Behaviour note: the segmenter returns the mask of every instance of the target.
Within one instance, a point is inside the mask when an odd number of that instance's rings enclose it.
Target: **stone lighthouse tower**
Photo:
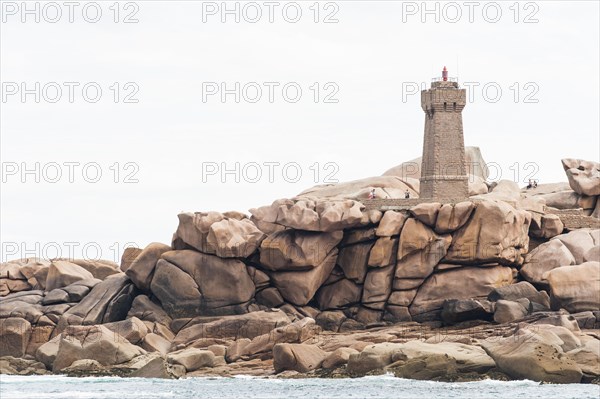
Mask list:
[[[426,114],[420,184],[420,198],[429,199],[463,199],[468,197],[468,180],[466,172],[462,116],[462,111],[466,104],[466,90],[460,89],[456,79],[448,78],[448,72],[445,66],[441,78],[434,79],[430,89],[421,91],[421,107]]]

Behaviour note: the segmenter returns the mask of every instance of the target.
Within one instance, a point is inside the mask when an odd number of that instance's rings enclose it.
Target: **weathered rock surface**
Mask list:
[[[551,298],[554,308],[563,308],[573,313],[591,310],[595,311],[600,309],[600,291],[598,288],[600,285],[600,262],[587,262],[580,265],[560,267],[550,271],[544,276],[550,285]]]
[[[534,284],[547,284],[543,277],[545,273],[558,267],[574,265],[577,262],[567,247],[559,240],[550,240],[533,249],[530,253],[526,255],[524,264],[520,271],[521,275],[528,281]]]
[[[395,176],[376,176],[342,183],[327,185],[319,185],[306,190],[299,194],[299,197],[335,199],[342,199],[363,200],[368,198],[371,189],[375,189],[376,198],[382,199],[391,198],[403,198],[407,189],[412,199],[418,197],[418,178],[403,178]]]
[[[257,249],[261,242],[265,238],[265,234],[257,228],[255,224],[243,215],[227,215],[216,212],[179,213],[179,225],[174,237],[174,243],[179,240],[201,252],[209,254],[214,254],[224,258],[235,257],[246,257],[250,255]],[[186,249],[180,245],[174,249]]]
[[[186,371],[188,372],[196,370],[202,367],[212,367],[215,362],[215,355],[211,351],[194,348],[191,348],[169,353],[166,359],[169,364],[179,364],[185,367]]]
[[[596,196],[600,195],[600,163],[576,159],[562,159],[561,161],[571,187],[576,193],[592,196]]]
[[[505,338],[484,340],[482,344],[487,353],[493,358],[498,368],[503,372],[516,379],[527,379],[555,383],[580,383],[583,374],[580,367],[568,356],[563,351],[561,345],[565,343],[553,332],[539,329],[520,328],[513,336]]]
[[[359,303],[361,298],[362,291],[362,287],[347,279],[343,279],[330,285],[324,286],[320,288],[316,296],[317,301],[319,304],[320,309],[326,310],[331,309],[338,309]]]
[[[8,317],[10,318],[0,319],[0,357],[3,356],[24,357],[32,332],[31,324],[25,319],[14,317]]]
[[[276,200],[272,205],[249,210],[258,222],[278,225],[300,230],[330,232],[362,225],[363,215],[361,203],[353,200],[317,200],[313,197],[328,196],[324,191],[316,193],[309,191],[301,194],[297,200]]]
[[[398,257],[395,275],[395,279],[424,279],[432,273],[434,268],[438,263],[446,254],[452,240],[451,235],[439,235],[424,224],[414,219],[409,219],[406,223],[404,228],[400,236],[400,242],[398,250]]]
[[[399,235],[402,228],[408,217],[404,213],[389,210],[385,212],[378,226],[376,231],[376,235],[380,237],[389,237]]]
[[[334,250],[316,267],[310,270],[304,271],[274,272],[270,275],[275,287],[277,287],[284,299],[293,304],[299,306],[303,306],[309,303],[321,285],[325,282],[335,266],[338,251]]]
[[[446,204],[442,205],[437,216],[435,227],[435,231],[439,234],[449,233],[455,231],[463,226],[467,222],[475,207],[475,203],[468,201],[455,204]]]
[[[306,270],[311,269],[321,264],[341,240],[343,235],[341,231],[330,233],[309,232],[292,230],[286,230],[280,232],[274,233],[263,241],[260,248],[260,261],[261,265],[268,269],[273,271]]]
[[[139,253],[139,254],[130,264],[125,273],[138,288],[145,292],[150,292],[150,285],[155,269],[156,264],[162,255],[164,253],[172,250],[170,246],[160,243],[151,243]]]
[[[500,266],[480,268],[467,267],[456,269],[452,269],[444,272],[436,273],[427,279],[419,289],[410,307],[410,312],[413,317],[417,315],[441,309],[444,301],[447,299],[460,299],[485,298],[495,288],[511,284],[513,280],[513,273],[511,268]]]
[[[260,335],[266,334],[275,329],[290,324],[290,319],[282,310],[275,311],[261,311],[240,315],[234,315],[218,317],[199,317],[194,319],[188,320],[185,326],[179,330],[173,341],[173,345],[176,346],[202,338],[254,338]]]
[[[94,277],[91,273],[80,266],[70,262],[64,261],[55,261],[50,264],[45,286],[48,291],[58,288],[64,287],[80,280],[93,279]]]
[[[495,305],[494,321],[498,323],[506,323],[521,319],[528,314],[528,300],[522,301],[512,301],[499,299]]]
[[[144,350],[132,344],[124,338],[119,335],[114,333],[104,326],[100,325],[94,326],[71,326],[63,333],[59,343],[58,350],[53,365],[53,371],[59,371],[69,366],[75,361],[81,359],[92,359],[103,365],[113,365],[126,362],[137,356],[144,354]]]
[[[60,319],[55,333],[59,333],[69,325],[81,325],[79,324],[91,325],[107,323],[124,319],[129,311],[132,302],[137,293],[137,289],[124,274],[117,274],[106,278],[103,282],[99,283],[87,294],[83,300],[65,312]]]
[[[320,367],[328,354],[316,346],[303,344],[290,344],[284,343],[282,344],[278,344],[273,347],[273,365],[277,373],[286,370],[292,370],[304,373]]]
[[[173,318],[203,315],[221,315],[247,312],[246,305],[254,295],[255,287],[243,262],[233,259],[225,259],[191,250],[166,251],[157,263],[150,287],[152,292],[160,301],[166,312]]]
[[[523,263],[523,257],[528,251],[529,240],[528,231],[531,215],[525,211],[517,210],[501,201],[482,201],[477,206],[469,222],[453,234],[453,240],[446,256],[446,261],[468,264],[490,262],[497,262],[507,265],[519,265]]]

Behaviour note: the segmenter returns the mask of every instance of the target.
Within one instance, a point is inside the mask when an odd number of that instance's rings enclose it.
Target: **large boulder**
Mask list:
[[[138,293],[137,289],[131,282],[128,277],[123,274],[116,274],[95,285],[89,293],[76,305],[65,312],[60,319],[55,331],[55,335],[59,333],[69,325],[89,325],[106,323],[123,320],[129,311],[134,298]]]
[[[166,359],[169,364],[178,364],[184,366],[187,372],[191,372],[203,367],[212,367],[215,362],[215,355],[210,350],[203,350],[195,348],[186,349],[169,353]]]
[[[137,287],[145,292],[149,292],[150,288],[150,284],[153,276],[156,264],[162,255],[164,253],[171,250],[170,246],[160,243],[154,243],[149,244],[141,252],[131,263],[125,272],[130,279]]]
[[[172,320],[160,305],[156,303],[156,300],[152,301],[148,296],[142,294],[135,297],[131,305],[131,307],[127,315],[127,318],[137,317],[141,320],[161,324],[165,326],[169,326]]]
[[[547,308],[550,308],[549,298],[545,291],[539,291],[532,285],[528,282],[522,281],[515,284],[496,288],[493,289],[488,296],[488,300],[493,301],[503,300],[512,301],[516,301],[521,299],[525,299],[539,304]]]
[[[583,263],[583,259],[586,252],[596,245],[600,235],[600,230],[580,229],[568,233],[559,235],[553,238],[552,240],[558,240],[562,242],[572,254],[575,259],[575,263],[579,264]]]
[[[165,311],[173,318],[203,315],[221,315],[247,312],[246,304],[253,298],[255,292],[255,286],[247,271],[245,264],[239,260],[231,259],[225,259],[191,250],[166,251],[157,263],[150,287],[152,292],[160,301]]]
[[[434,268],[446,254],[453,238],[449,234],[441,235],[437,234],[423,223],[415,219],[411,218],[406,222],[401,234],[399,243],[397,263],[395,274],[395,279],[419,279],[423,280],[433,272]]]
[[[22,318],[12,317],[0,319],[0,357],[4,356],[23,357],[25,354],[32,332],[31,324],[26,320]]]
[[[484,201],[479,202],[468,223],[454,233],[452,243],[446,256],[446,261],[467,264],[475,264],[487,262],[497,262],[507,265],[522,265],[524,255],[528,252],[529,240],[528,232],[531,216],[529,212],[522,210],[518,210],[501,201]]]
[[[400,350],[403,344],[396,343],[384,342],[366,346],[359,354],[352,354],[349,356],[347,369],[350,375],[364,375],[369,372],[375,370],[380,370],[392,363],[392,356]]]
[[[508,323],[516,320],[520,320],[528,314],[528,309],[523,302],[528,304],[529,300],[511,301],[501,299],[497,301],[495,306],[494,321],[498,323]]]
[[[462,227],[467,222],[475,207],[475,203],[468,201],[455,204],[445,204],[441,206],[435,224],[435,231],[439,234],[450,233]]]
[[[591,310],[596,311],[600,310],[600,262],[593,261],[584,263],[580,265],[567,266],[554,269],[548,272],[545,277],[549,284],[552,303],[554,308],[563,308],[573,313]]]
[[[435,202],[425,202],[419,204],[415,206],[410,209],[410,213],[414,218],[428,226],[432,228],[435,227],[436,221],[442,204]]]
[[[311,270],[301,271],[294,271],[272,272],[270,276],[274,285],[279,291],[285,300],[297,306],[305,306],[312,299],[319,288],[328,278],[335,266],[337,255],[337,250],[333,250],[320,264]]]
[[[366,276],[363,288],[362,297],[362,303],[369,307],[382,306],[388,299],[391,293],[394,274],[395,269],[395,265],[392,265],[384,267],[370,268]]]
[[[577,159],[562,159],[561,161],[571,187],[576,193],[592,196],[596,196],[600,195],[600,163],[596,162]]]
[[[371,249],[369,253],[368,264],[369,267],[385,267],[396,263],[398,243],[398,238],[386,237],[380,237],[375,243],[375,244]]]
[[[455,299],[452,299],[444,301],[441,316],[443,321],[448,324],[452,324],[470,320],[490,320],[494,312],[495,305],[492,302],[484,300],[467,299],[461,300]]]
[[[343,279],[332,284],[321,287],[317,293],[316,298],[321,310],[339,309],[350,305],[359,303],[361,298],[362,287],[347,279]]]
[[[327,256],[336,246],[342,239],[343,233],[339,231],[329,233],[311,232],[290,229],[272,234],[263,241],[260,248],[260,261],[261,265],[268,269],[273,271],[308,270],[320,265]]]
[[[543,285],[547,285],[547,281],[543,279],[545,273],[558,267],[574,265],[577,262],[567,247],[559,240],[550,240],[533,249],[530,253],[526,255],[524,264],[520,270],[521,275],[528,281],[534,284]]]
[[[364,242],[341,248],[337,259],[337,263],[343,271],[346,278],[350,279],[359,284],[363,283],[367,272],[370,252],[374,245],[374,242]]]
[[[376,235],[380,237],[388,237],[395,236],[399,235],[402,228],[407,219],[407,217],[405,213],[389,210],[384,213],[382,218],[378,226],[376,231]]]
[[[67,261],[53,261],[49,267],[45,286],[47,291],[50,291],[56,288],[64,287],[80,280],[88,279],[92,279],[95,277],[91,273],[80,266]]]
[[[466,267],[435,273],[428,278],[419,289],[410,307],[410,312],[413,317],[422,314],[434,311],[441,309],[445,300],[450,299],[459,299],[484,298],[495,288],[511,284],[513,280],[513,271],[511,268],[502,266],[493,266],[491,267]]]
[[[539,328],[535,329],[526,327],[518,329],[514,335],[504,338],[494,337],[481,342],[484,349],[494,360],[500,370],[513,378],[555,383],[580,383],[582,376],[582,370],[572,359],[565,355],[561,345],[565,344],[554,332]]]
[[[59,259],[68,261],[81,267],[90,272],[95,279],[103,280],[111,275],[122,273],[119,269],[119,265],[112,261],[100,259],[96,260],[86,259]]]
[[[144,350],[132,344],[124,338],[101,325],[95,325],[93,326],[69,326],[61,335],[57,353],[53,365],[53,371],[58,372],[69,366],[75,361],[81,359],[91,359],[96,361],[103,365],[114,365],[127,362],[137,356],[145,354]]]
[[[229,217],[225,214],[214,212],[197,212],[195,213],[183,213],[178,215],[179,223],[174,239],[175,244],[179,241],[201,252],[209,254],[215,254],[221,257],[248,257],[256,250],[266,235],[256,227],[254,223],[245,217],[237,215],[229,215],[234,217]],[[179,244],[174,249],[183,249],[186,247]]]
[[[415,340],[403,343],[392,356],[392,361],[403,363],[409,359],[424,358],[439,355],[445,355],[456,360],[457,371],[461,373],[484,373],[495,367],[494,361],[481,347],[455,342],[451,342],[429,343]],[[389,367],[394,370],[394,364]]]
[[[273,349],[273,364],[274,368],[277,373],[287,370],[292,370],[305,373],[320,367],[322,363],[328,355],[328,353],[313,345],[281,343],[274,346]]]

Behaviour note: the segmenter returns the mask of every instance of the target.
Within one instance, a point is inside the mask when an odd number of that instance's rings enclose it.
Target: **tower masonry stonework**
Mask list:
[[[462,199],[468,197],[468,179],[466,171],[462,116],[462,111],[466,104],[466,89],[460,89],[457,82],[448,80],[446,68],[444,68],[442,80],[432,82],[430,89],[421,91],[421,105],[425,115],[425,123],[420,185],[420,199]]]

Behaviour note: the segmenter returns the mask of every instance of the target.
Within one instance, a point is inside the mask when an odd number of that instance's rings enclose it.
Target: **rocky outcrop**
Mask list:
[[[209,375],[266,374],[351,376],[387,372],[403,378],[455,380],[501,376],[556,382],[593,381],[598,375],[597,333],[587,331],[600,325],[600,262],[600,230],[578,228],[566,217],[581,211],[558,212],[545,206],[546,196],[568,194],[575,205],[584,205],[583,218],[599,202],[588,186],[595,172],[579,162],[571,174],[577,185],[540,186],[522,190],[509,180],[487,185],[472,198],[450,203],[418,201],[418,179],[387,176],[340,184],[314,187],[291,199],[283,199],[253,210],[250,218],[239,212],[182,213],[171,245],[153,243],[141,250],[127,249],[119,268],[113,261],[57,259],[47,261],[23,259],[0,264],[0,371],[39,373],[41,367],[74,375],[129,375],[168,378]],[[365,200],[373,188],[377,199],[402,198],[399,202]],[[534,342],[520,342],[532,333]],[[411,200],[402,202],[407,189]]]

